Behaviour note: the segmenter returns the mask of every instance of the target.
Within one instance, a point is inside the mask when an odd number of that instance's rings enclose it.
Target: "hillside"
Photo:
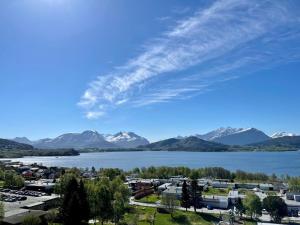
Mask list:
[[[299,150],[300,148],[300,136],[285,136],[283,137],[275,138],[262,142],[250,145],[252,146],[262,148],[279,148],[293,150]]]
[[[10,149],[21,150],[32,150],[33,148],[33,146],[26,144],[20,143],[13,141],[5,139],[1,139],[0,137],[0,150],[6,150]]]
[[[203,140],[192,136],[193,137],[189,137],[181,139],[172,138],[152,143],[147,145],[141,146],[139,148],[147,150],[157,150],[178,151],[208,151],[227,151],[229,150],[228,146],[221,144],[216,143]]]
[[[243,146],[244,145],[248,145],[254,143],[262,142],[270,139],[272,139],[263,132],[257,129],[253,128],[247,128],[249,129],[244,129],[234,133],[224,136],[214,138],[212,141],[228,145],[239,145]]]

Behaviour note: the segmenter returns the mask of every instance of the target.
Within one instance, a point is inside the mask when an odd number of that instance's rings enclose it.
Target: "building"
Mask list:
[[[228,198],[224,196],[206,196],[202,198],[201,203],[204,206],[208,208],[226,209],[227,209],[229,205]]]
[[[182,187],[175,186],[171,185],[173,186],[168,186],[168,188],[162,192],[162,196],[169,195],[174,195],[172,196],[176,197],[176,199],[180,200],[182,195]]]
[[[240,196],[239,197],[239,192],[236,190],[231,190],[228,194],[228,198],[229,204],[233,204],[233,205],[238,203]]]

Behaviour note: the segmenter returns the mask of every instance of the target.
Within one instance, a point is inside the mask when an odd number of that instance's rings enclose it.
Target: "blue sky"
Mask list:
[[[97,130],[101,133],[115,133],[121,130],[133,131],[148,138],[153,141],[174,136],[206,132],[221,126],[244,127],[255,127],[264,131],[268,134],[279,131],[286,131],[300,133],[300,93],[299,89],[300,79],[300,1],[263,1],[229,0],[207,1],[176,0],[172,1],[146,0],[116,1],[106,0],[1,0],[0,5],[0,98],[1,108],[0,125],[0,137],[7,138],[18,136],[26,136],[32,139],[47,137],[53,137],[66,132],[78,132],[88,129]]]

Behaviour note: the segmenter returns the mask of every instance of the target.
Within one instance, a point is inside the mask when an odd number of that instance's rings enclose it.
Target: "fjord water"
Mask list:
[[[137,167],[162,166],[184,166],[192,168],[208,167],[219,166],[234,171],[238,169],[250,172],[263,172],[269,174],[275,173],[279,175],[283,174],[287,174],[291,176],[300,176],[300,151],[284,152],[187,152],[147,151],[143,151],[141,152],[109,152],[83,153],[78,156],[48,157],[30,157],[10,159],[14,161],[20,161],[26,163],[35,163],[42,164],[46,166],[75,167],[84,168],[93,166],[96,168],[120,168],[125,170],[129,170]]]

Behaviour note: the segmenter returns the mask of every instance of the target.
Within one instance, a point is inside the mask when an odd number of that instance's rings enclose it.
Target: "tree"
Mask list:
[[[125,212],[125,204],[123,200],[122,194],[120,192],[116,192],[114,195],[113,209],[114,215],[114,220],[115,224],[118,224],[121,219],[122,219]]]
[[[171,194],[166,194],[162,196],[162,200],[161,201],[162,205],[166,208],[171,215],[172,219],[173,217],[173,213],[177,206],[178,206],[178,202],[176,198],[177,197]]]
[[[187,212],[187,208],[189,208],[189,206],[190,198],[187,184],[185,180],[184,181],[182,187],[181,205],[181,206],[185,208]]]
[[[262,205],[260,200],[258,196],[254,194],[250,193],[252,194],[247,194],[243,202],[243,206],[244,205],[246,210],[246,214],[250,215],[252,219],[253,217],[255,218],[262,215]]]
[[[289,190],[292,191],[296,192],[300,191],[300,177],[292,177],[288,179]]]
[[[97,192],[97,202],[96,204],[99,211],[98,212],[98,216],[100,220],[102,225],[105,224],[103,223],[111,218],[112,218],[113,207],[112,204],[112,194],[108,186],[104,184],[101,184]]]
[[[241,219],[242,217],[245,212],[245,208],[241,199],[238,199],[238,201],[236,205],[235,206],[235,212]]]
[[[28,215],[30,216],[26,216],[23,221],[22,224],[23,225],[40,225],[42,221],[41,220],[40,218],[32,215]]]
[[[0,201],[0,224],[3,219],[4,217],[4,205],[2,201]]]
[[[81,179],[79,184],[78,191],[78,192],[80,203],[79,205],[82,216],[82,218],[84,221],[88,221],[89,219],[90,213],[90,209],[87,197],[87,194],[85,189],[84,184],[82,180]]]
[[[263,207],[270,215],[272,219],[275,223],[280,223],[282,218],[287,214],[287,207],[283,199],[278,196],[267,196],[263,201]]]
[[[194,212],[196,212],[196,210],[199,205],[199,200],[201,196],[201,191],[198,185],[198,183],[197,179],[193,179],[191,182],[191,189],[192,203],[194,208]]]
[[[73,177],[69,181],[66,185],[65,190],[65,192],[63,196],[62,207],[61,205],[60,211],[64,225],[76,225],[88,220],[88,216],[85,211],[84,213],[83,211],[83,207],[88,207],[88,204],[84,203],[87,201],[85,196],[84,195],[85,190],[80,190],[77,180]],[[81,189],[84,189],[84,186],[82,185]]]

